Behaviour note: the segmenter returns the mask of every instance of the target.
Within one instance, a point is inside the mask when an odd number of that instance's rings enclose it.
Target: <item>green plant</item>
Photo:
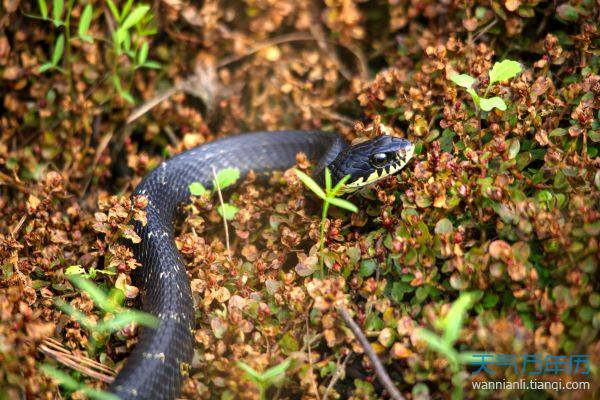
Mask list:
[[[443,331],[442,336],[424,328],[417,330],[416,335],[419,339],[427,343],[428,347],[444,356],[448,362],[450,369],[453,374],[452,382],[454,386],[454,390],[452,394],[452,399],[462,399],[462,384],[461,365],[468,364],[472,359],[473,352],[459,352],[454,349],[454,344],[458,340],[460,332],[462,328],[463,321],[468,310],[473,305],[475,296],[470,293],[463,293],[459,297],[452,305],[446,317],[437,321],[437,328]]]
[[[96,278],[98,274],[111,275],[116,275],[116,272],[110,270],[104,269],[97,269],[92,267],[87,271],[80,265],[71,265],[65,269],[65,275],[80,275],[84,277],[92,280]]]
[[[492,85],[495,83],[508,80],[518,75],[522,71],[521,66],[517,61],[507,60],[495,63],[492,69],[489,73],[489,82],[483,95],[480,97],[473,87],[477,79],[467,74],[457,74],[450,77],[450,80],[459,86],[466,88],[467,93],[471,96],[477,108],[486,111],[490,111],[494,108],[504,111],[507,107],[503,99],[497,96],[487,98],[487,95]]]
[[[120,10],[112,0],[107,0],[106,3],[117,26],[114,30],[110,41],[113,51],[111,81],[114,88],[122,98],[133,104],[134,99],[130,92],[124,87],[122,74],[133,78],[131,73],[141,68],[160,69],[160,64],[155,61],[148,60],[149,44],[143,38],[155,34],[156,30],[152,25],[154,15],[150,12],[151,6],[142,4],[134,7],[134,0],[128,0]],[[71,42],[78,39],[93,44],[94,38],[89,32],[94,15],[94,9],[90,3],[85,6],[80,17],[76,36],[71,36],[71,15],[75,0],[69,0],[65,8],[64,0],[52,0],[52,15],[50,15],[47,0],[38,0],[40,15],[34,15],[24,14],[29,17],[51,22],[56,28],[60,28],[63,32],[58,35],[54,44],[51,59],[40,66],[39,71],[44,72],[56,70],[67,75],[70,90],[72,94],[71,49]],[[126,55],[130,66],[124,74],[118,71],[121,55]]]
[[[95,400],[118,400],[119,397],[111,393],[94,389],[78,381],[69,375],[47,364],[43,364],[38,368],[49,377],[55,380],[66,389],[72,392],[79,391],[86,395],[88,397]]]
[[[291,363],[291,359],[287,359],[274,367],[268,369],[264,372],[260,373],[245,363],[240,361],[237,362],[238,367],[245,371],[245,377],[256,385],[259,391],[260,400],[265,400],[268,388],[274,384],[280,383],[284,377],[285,372],[289,367]]]
[[[218,189],[222,190],[234,184],[240,177],[240,170],[235,168],[226,168],[216,173],[216,180],[213,180],[212,185],[212,190],[207,190],[201,182],[194,182],[189,185],[190,193],[195,196],[205,196],[210,197],[216,193],[217,193]],[[218,210],[218,213],[227,220],[233,220],[239,209],[233,205],[223,202],[221,206]]]
[[[133,323],[153,328],[158,326],[159,321],[155,316],[141,311],[126,309],[121,306],[124,296],[121,290],[113,290],[109,296],[91,281],[82,275],[78,274],[66,275],[70,281],[80,290],[88,295],[94,303],[105,315],[100,322],[97,322],[78,310],[68,303],[61,299],[55,301],[56,306],[62,311],[66,313],[91,333],[91,338],[90,342],[93,346],[92,351],[99,345],[103,344],[110,334],[119,330]]]
[[[38,4],[40,15],[34,15],[24,14],[29,17],[50,22],[57,28],[61,28],[63,32],[58,35],[54,43],[52,54],[50,60],[42,64],[39,69],[41,73],[52,70],[56,70],[66,75],[71,94],[73,89],[71,63],[71,42],[74,40],[82,40],[88,42],[94,41],[88,32],[93,15],[93,9],[90,4],[86,5],[80,17],[77,36],[71,36],[71,15],[74,4],[74,0],[68,0],[65,13],[65,7],[64,0],[52,0],[52,14],[50,15],[46,0],[38,0]],[[62,61],[65,65],[64,69],[60,64]],[[62,59],[64,53],[66,61]]]
[[[127,56],[132,67],[129,73],[141,68],[159,69],[162,67],[157,62],[148,60],[149,44],[142,38],[156,34],[156,28],[152,26],[153,16],[150,12],[151,6],[143,4],[133,7],[134,0],[128,0],[120,10],[112,0],[107,0],[106,3],[117,25],[112,34],[113,56],[113,65],[111,79],[113,86],[122,98],[131,103],[135,102],[130,92],[123,87],[122,80],[119,73],[119,59],[123,54]]]
[[[337,197],[341,192],[343,186],[351,176],[348,175],[343,178],[332,189],[332,183],[330,171],[327,167],[325,170],[325,191],[309,176],[300,170],[295,169],[294,171],[301,181],[323,201],[322,215],[320,225],[319,249],[320,257],[320,271],[321,277],[324,277],[324,267],[323,256],[325,237],[325,229],[328,210],[330,205],[334,205],[352,212],[357,212],[358,208],[352,203],[346,200]]]

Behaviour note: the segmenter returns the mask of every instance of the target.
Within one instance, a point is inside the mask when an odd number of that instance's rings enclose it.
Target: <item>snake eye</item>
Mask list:
[[[389,160],[389,155],[386,153],[377,153],[373,155],[372,154],[370,162],[376,167],[383,167]]]

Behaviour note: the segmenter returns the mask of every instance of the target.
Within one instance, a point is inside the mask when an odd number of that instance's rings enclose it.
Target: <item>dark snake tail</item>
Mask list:
[[[288,169],[296,163],[296,154],[302,152],[317,163],[317,171],[322,170],[348,145],[339,134],[314,131],[281,131],[276,132],[261,132],[228,137],[198,147],[183,153],[163,163],[146,177],[135,190],[134,195],[145,195],[148,201],[146,226],[137,225],[136,230],[143,241],[134,247],[135,256],[142,266],[140,272],[140,285],[143,309],[161,319],[157,329],[142,328],[139,341],[109,390],[123,399],[173,399],[179,394],[184,374],[191,362],[193,351],[194,310],[190,286],[185,266],[176,248],[173,224],[181,204],[190,202],[189,184],[200,181],[207,189],[212,187],[213,170],[218,171],[228,167],[240,169],[242,178],[250,171],[261,173]]]

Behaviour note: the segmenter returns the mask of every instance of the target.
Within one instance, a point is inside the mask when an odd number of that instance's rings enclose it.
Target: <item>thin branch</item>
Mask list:
[[[221,206],[226,239],[226,246],[227,248],[228,258],[231,262],[231,255],[230,242],[228,226],[226,217],[226,213],[225,206],[221,190],[214,167],[212,167],[212,171],[214,179],[215,186],[217,190]]]
[[[312,360],[311,350],[310,337],[309,318],[308,314],[309,313],[305,314],[306,336],[306,344],[309,364],[310,370],[311,383],[313,387],[313,390],[317,399],[317,400],[321,400],[319,395],[318,386],[316,383],[314,372],[314,368]]]
[[[385,368],[379,359],[376,353],[360,328],[352,318],[346,308],[341,304],[337,309],[340,314],[359,342],[372,363],[380,383],[386,388],[392,399],[397,400],[406,400],[395,386]]]
[[[349,359],[350,359],[351,353],[349,353],[340,364],[340,362],[339,358],[336,362],[336,368],[334,372],[330,382],[327,387],[323,397],[323,400],[327,400],[328,397],[330,392],[333,388],[334,386],[340,378],[342,374],[342,371],[345,370],[345,367]]]
[[[471,42],[473,43],[486,33],[493,27],[497,24],[498,21],[495,17],[494,19],[491,23],[486,26],[479,32],[473,38]]]
[[[53,358],[58,362],[82,373],[90,377],[106,383],[112,383],[116,374],[114,370],[96,361],[81,355],[76,355],[68,350],[59,342],[50,338],[46,338],[39,347],[39,350],[46,355]]]

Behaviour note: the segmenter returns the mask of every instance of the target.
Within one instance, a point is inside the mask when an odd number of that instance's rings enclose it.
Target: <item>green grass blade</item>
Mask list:
[[[245,371],[248,377],[249,378],[254,381],[257,382],[261,381],[261,374],[247,364],[241,361],[239,361],[235,364],[244,371]]]
[[[38,0],[38,3],[40,11],[41,16],[45,19],[48,17],[48,8],[47,4],[45,0]]]
[[[53,5],[52,14],[54,22],[54,23],[57,27],[58,25],[61,21],[62,16],[64,7],[64,0],[53,0]]]
[[[67,314],[85,328],[91,331],[95,330],[96,326],[94,322],[90,319],[83,313],[72,306],[68,303],[61,299],[55,301],[55,305],[62,311]]]
[[[125,19],[121,27],[123,30],[127,30],[139,23],[146,14],[150,9],[150,6],[146,5],[142,5],[135,8]]]
[[[73,391],[80,390],[81,384],[69,375],[53,367],[48,364],[42,364],[39,368],[43,373],[52,379],[56,380],[59,384],[68,390]]]
[[[83,12],[79,21],[78,30],[78,36],[84,40],[89,41],[85,38],[91,37],[87,33],[89,29],[92,20],[93,14],[93,8],[91,4],[87,4],[85,7]]]
[[[418,339],[425,341],[428,344],[429,348],[445,356],[455,369],[458,364],[458,357],[457,353],[450,345],[437,335],[432,332],[428,330],[423,328],[416,331],[415,333]]]
[[[116,6],[112,0],[106,0],[106,3],[116,21],[119,23],[121,22],[121,17],[117,7]]]
[[[285,372],[289,367],[291,363],[291,359],[286,359],[286,360],[279,364],[265,371],[261,376],[262,380],[265,381],[270,381],[285,373]]]
[[[137,61],[138,65],[142,65],[146,62],[149,50],[149,47],[148,42],[143,42],[138,53]]]
[[[157,328],[160,322],[158,318],[150,314],[134,310],[127,310],[117,314],[113,317],[103,322],[98,324],[96,330],[102,332],[115,332],[133,323],[152,328]]]
[[[449,344],[453,344],[458,339],[464,318],[468,309],[471,307],[473,299],[472,295],[466,293],[460,295],[458,299],[453,303],[444,321],[444,331],[443,340]]]
[[[54,48],[53,54],[51,59],[52,65],[57,66],[62,56],[64,49],[64,45],[65,41],[64,34],[61,34],[57,39]]]
[[[87,279],[80,275],[71,275],[67,277],[73,284],[81,290],[87,293],[95,304],[97,306],[101,309],[106,312],[111,312],[111,313],[116,311],[116,306],[111,302],[106,294],[91,281]]]
[[[295,168],[294,171],[298,177],[304,184],[306,186],[317,195],[320,199],[326,200],[327,196],[321,187],[309,176],[303,172]]]
[[[329,198],[328,200],[330,204],[335,205],[335,206],[349,211],[354,213],[358,212],[358,207],[352,203],[346,200],[338,198]]]
[[[333,197],[337,196],[337,195],[341,189],[351,177],[351,175],[346,175],[339,181],[333,189],[332,188],[331,194]]]
[[[325,170],[325,191],[326,193],[330,191],[332,184],[331,174],[329,168],[326,167]]]

